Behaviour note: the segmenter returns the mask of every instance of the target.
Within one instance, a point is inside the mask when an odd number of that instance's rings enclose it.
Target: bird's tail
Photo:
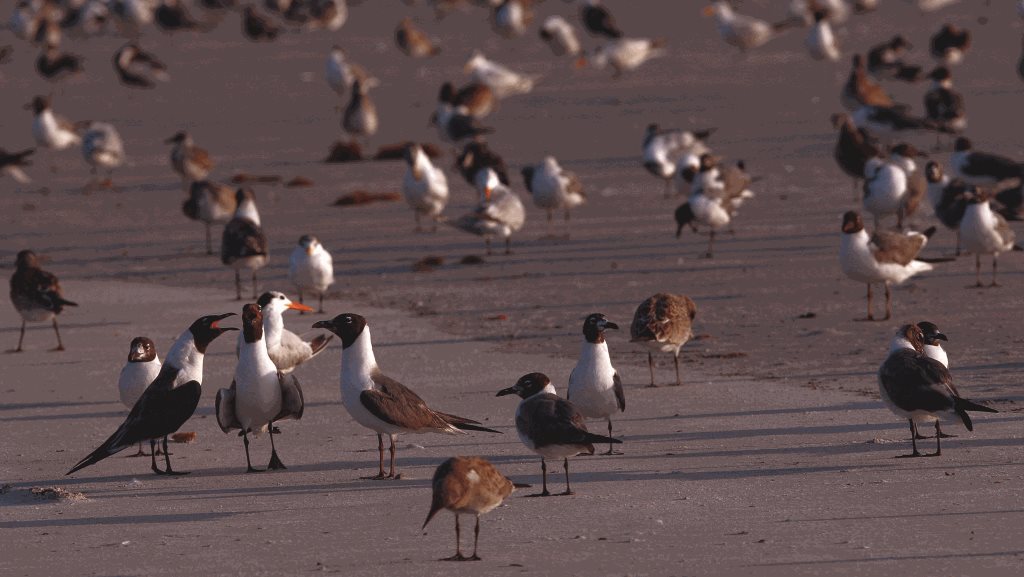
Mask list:
[[[69,301],[59,296],[55,298],[56,303],[60,306],[72,306],[76,307],[79,306],[76,302]]]
[[[477,421],[449,414],[438,412],[436,412],[445,422],[459,430],[468,430],[495,433],[501,434],[501,431],[494,430],[483,426]]]
[[[330,341],[333,339],[334,335],[329,333],[319,335],[310,341],[310,345],[312,352],[312,356],[314,357],[327,347]]]
[[[596,444],[613,443],[620,444],[623,442],[617,439],[584,431],[584,436],[583,443]]]
[[[94,464],[124,449],[128,445],[118,445],[115,440],[119,435],[120,429],[109,438],[102,445],[80,461],[70,470],[65,475],[70,475],[81,469]]]
[[[968,431],[973,431],[973,423],[967,411],[998,413],[998,410],[982,405],[966,399],[956,398],[954,402],[954,412],[960,417]]]

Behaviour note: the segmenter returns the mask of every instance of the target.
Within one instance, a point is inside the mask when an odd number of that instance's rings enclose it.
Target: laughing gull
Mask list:
[[[894,106],[895,102],[881,86],[870,78],[865,67],[863,57],[859,54],[855,54],[852,59],[852,65],[850,74],[840,94],[840,100],[843,106],[850,111],[856,111],[864,106],[886,108]]]
[[[678,357],[681,348],[692,336],[692,324],[697,311],[694,301],[687,296],[667,293],[657,293],[642,302],[636,310],[630,328],[631,342],[642,343],[648,350],[648,358],[651,377],[650,387],[655,387],[654,373],[653,352],[672,352],[674,357],[677,386],[681,385]]]
[[[474,51],[464,67],[464,72],[470,75],[473,81],[486,85],[491,88],[497,98],[502,99],[513,95],[529,93],[533,88],[536,78],[515,72],[501,64],[488,59],[480,51]]]
[[[122,47],[114,54],[113,61],[115,71],[122,84],[130,87],[147,89],[155,87],[157,82],[165,82],[171,79],[167,71],[167,66],[152,54],[144,51],[136,43],[128,43]]]
[[[875,78],[883,80],[901,80],[909,82],[915,82],[921,79],[922,72],[922,66],[906,65],[902,59],[905,50],[913,49],[910,43],[901,35],[896,35],[891,39],[870,49],[867,55],[867,69]]]
[[[148,386],[153,382],[160,372],[162,366],[153,341],[146,337],[136,337],[131,342],[127,361],[120,373],[118,381],[119,396],[122,403],[130,410],[132,409]],[[132,457],[146,456],[140,440],[138,452]]]
[[[43,49],[36,61],[36,71],[44,78],[51,81],[59,81],[79,73],[83,71],[83,57],[67,52],[62,52],[58,46],[50,44]]]
[[[237,329],[219,327],[217,322],[236,313],[200,317],[173,344],[157,377],[147,388],[133,407],[127,418],[113,434],[98,448],[80,461],[69,471],[68,475],[102,460],[141,441],[149,440],[151,448],[151,468],[155,474],[182,475],[189,472],[172,470],[169,458],[168,436],[178,430],[193,414],[200,400],[204,356],[209,344],[224,332]],[[156,464],[156,443],[161,437],[166,468],[162,470]]]
[[[872,309],[872,284],[881,283],[885,285],[886,307],[885,321],[892,317],[891,293],[890,284],[899,284],[913,276],[934,269],[931,264],[917,259],[918,255],[927,243],[928,239],[936,231],[934,226],[921,233],[912,231],[905,233],[878,231],[869,236],[863,225],[863,219],[856,211],[847,211],[843,218],[839,260],[842,271],[849,278],[867,284],[867,320],[874,320]]]
[[[550,496],[546,482],[547,471],[546,459],[564,459],[563,465],[566,481],[566,490],[559,495],[573,495],[570,485],[568,457],[583,454],[594,454],[594,443],[621,443],[620,440],[588,432],[583,415],[571,402],[558,397],[548,377],[541,373],[530,373],[520,378],[514,386],[498,391],[496,396],[517,395],[522,399],[517,408],[515,416],[516,429],[523,444],[542,457],[542,471],[543,487],[542,492],[532,496]]]
[[[190,183],[189,192],[189,197],[183,204],[182,209],[184,214],[190,219],[204,223],[206,232],[206,254],[213,255],[211,225],[215,223],[227,223],[233,216],[237,208],[237,197],[236,190],[229,186],[211,181],[202,180]]]
[[[611,39],[616,39],[621,38],[623,34],[616,24],[614,19],[606,7],[601,4],[600,0],[583,0],[580,15],[584,26],[589,33],[596,36],[602,36]]]
[[[312,308],[301,304],[293,303],[285,294],[275,291],[270,291],[262,294],[256,302],[261,308],[263,324],[263,337],[268,354],[278,370],[284,374],[291,373],[295,368],[311,359],[323,351],[329,342],[333,339],[333,335],[320,333],[308,341],[284,327],[283,313],[288,310],[296,310],[304,312],[313,312]],[[240,337],[238,345],[244,344]]]
[[[576,174],[570,171],[564,170],[553,156],[546,156],[539,165],[523,167],[522,174],[527,189],[532,195],[534,204],[547,211],[547,218],[549,233],[554,210],[563,210],[566,223],[570,220],[570,210],[586,202],[586,196],[582,184]]]
[[[608,436],[612,436],[612,415],[625,410],[625,398],[621,380],[611,362],[605,335],[607,329],[619,329],[618,324],[608,321],[604,314],[593,313],[584,321],[583,328],[584,339],[579,359],[570,375],[566,397],[586,418],[603,419],[607,420]],[[617,454],[609,443],[609,448],[605,455]]]
[[[396,28],[395,33],[395,41],[401,51],[412,58],[422,58],[437,55],[441,50],[427,34],[421,30],[412,22],[411,18],[406,17],[402,19]]]
[[[1024,178],[1024,164],[1017,161],[1001,155],[975,150],[972,141],[965,137],[958,137],[954,144],[954,152],[950,159],[953,171],[957,176],[970,184],[981,185],[993,185],[1008,179]]]
[[[635,70],[650,59],[660,57],[666,54],[664,39],[633,38],[622,38],[610,42],[594,49],[589,57],[581,56],[576,63],[577,68],[581,68],[589,64],[597,69],[604,69],[610,66],[613,72],[613,77],[617,78],[626,72]]]
[[[99,182],[99,186],[108,188],[113,187],[112,178],[112,171],[123,164],[125,157],[123,142],[117,130],[112,124],[104,122],[91,122],[83,133],[81,150],[84,158],[91,167],[91,174],[95,176],[100,169],[107,170],[107,178]]]
[[[840,168],[848,175],[853,178],[853,186],[855,198],[860,196],[860,180],[864,178],[866,162],[871,159],[879,156],[881,151],[875,139],[865,130],[856,126],[848,114],[838,113],[831,116],[832,125],[839,132],[833,155]]]
[[[801,18],[791,18],[775,24],[749,16],[736,13],[728,2],[721,0],[712,3],[705,7],[702,13],[706,16],[714,16],[719,34],[725,42],[739,48],[741,52],[761,46],[776,37],[778,33],[791,26],[804,24]]]
[[[948,23],[943,25],[937,33],[930,38],[930,54],[943,65],[954,65],[960,63],[966,50],[970,47],[971,36],[969,31]]]
[[[262,230],[260,216],[256,207],[253,190],[244,187],[238,189],[236,193],[237,207],[233,217],[226,225],[222,236],[221,257],[223,265],[235,268],[236,300],[241,300],[241,281],[240,272],[241,268],[249,268],[252,272],[252,298],[257,298],[257,270],[267,264],[269,258],[268,251],[268,241]]]
[[[561,16],[553,15],[545,20],[541,26],[539,32],[540,37],[549,47],[556,56],[577,56],[581,50],[580,42],[572,25]]]
[[[959,179],[953,179],[945,174],[940,164],[934,161],[929,161],[926,165],[924,171],[927,183],[927,197],[933,208],[936,218],[948,228],[956,232],[956,255],[959,256],[961,251],[960,225],[967,207],[966,193],[974,188]]]
[[[32,165],[29,157],[35,152],[35,148],[14,152],[10,152],[0,147],[0,174],[5,174],[9,175],[16,181],[23,184],[31,182],[31,180],[22,168]]]
[[[205,180],[213,168],[214,162],[206,149],[196,146],[190,134],[185,131],[180,131],[163,142],[173,145],[170,155],[171,165],[173,169],[187,186],[192,182]]]
[[[484,141],[471,141],[466,144],[456,160],[456,165],[466,182],[471,185],[476,185],[476,177],[483,169],[490,168],[496,173],[500,182],[506,185],[510,185],[507,166],[502,157],[491,149]]]
[[[924,333],[917,325],[908,324],[901,327],[891,342],[888,356],[879,368],[878,376],[879,388],[882,399],[894,414],[909,421],[913,452],[900,457],[921,457],[916,445],[919,424],[934,423],[936,428],[936,452],[925,456],[941,456],[941,433],[939,422],[955,423],[962,422],[969,432],[974,429],[968,411],[994,413],[999,411],[960,397],[948,369],[939,362],[924,354]]]
[[[816,60],[828,60],[834,62],[838,61],[841,56],[839,45],[834,33],[826,10],[818,9],[813,12],[814,23],[805,39],[805,45],[812,58]]]
[[[376,134],[379,122],[376,106],[369,94],[369,90],[377,85],[378,81],[374,78],[361,79],[357,78],[352,85],[350,100],[344,111],[341,124],[342,128],[355,138],[369,138]]]
[[[21,250],[16,257],[15,271],[10,280],[10,298],[22,321],[18,345],[14,352],[21,352],[25,331],[26,322],[42,322],[51,321],[57,340],[57,346],[54,351],[65,351],[58,328],[57,317],[65,306],[78,306],[77,304],[64,298],[58,279],[54,274],[41,269],[37,255],[29,250]]]
[[[711,151],[704,142],[716,129],[692,131],[677,129],[661,129],[658,124],[653,123],[646,126],[642,146],[643,154],[642,161],[645,168],[653,175],[664,180],[665,184],[665,198],[669,198],[672,194],[672,181],[677,172],[677,161],[687,155],[700,156]]]
[[[411,143],[403,151],[403,156],[407,165],[407,169],[403,179],[402,190],[404,198],[414,212],[417,233],[421,231],[421,217],[425,216],[432,221],[432,231],[437,232],[437,222],[449,199],[449,189],[446,175],[439,167],[435,167],[427,155],[419,144]]]
[[[36,96],[28,106],[33,112],[32,133],[38,145],[55,150],[62,150],[81,142],[80,126],[53,112],[50,97]]]
[[[506,38],[511,38],[522,35],[533,20],[534,16],[531,6],[533,0],[492,0],[493,7],[492,16],[492,26],[498,34]]]
[[[305,235],[299,238],[298,244],[290,256],[288,277],[298,290],[299,302],[303,304],[303,292],[311,293],[317,296],[319,300],[318,312],[323,313],[323,298],[329,288],[334,282],[333,258],[314,235]]]
[[[315,323],[312,328],[323,328],[339,336],[342,346],[340,381],[342,404],[357,423],[377,433],[379,456],[379,473],[370,479],[395,479],[400,477],[395,470],[395,439],[399,433],[435,433],[458,434],[467,431],[500,432],[483,426],[476,421],[433,410],[414,392],[399,382],[383,374],[375,361],[369,328],[365,318],[357,314],[343,313],[331,319]],[[385,434],[390,438],[390,473],[384,473],[384,439]]]
[[[992,210],[990,203],[992,196],[988,190],[965,193],[967,207],[960,225],[960,234],[965,250],[976,255],[976,287],[983,287],[980,275],[982,254],[992,254],[992,280],[989,286],[994,287],[999,286],[996,279],[998,254],[1013,250],[1018,251],[1022,248],[1015,244],[1015,234],[1001,214]]]
[[[925,93],[924,102],[927,118],[954,133],[959,133],[965,130],[967,126],[966,110],[963,95],[954,90],[952,77],[947,67],[938,67],[928,74],[928,78],[933,81],[933,86]],[[937,133],[937,140],[941,134]]]
[[[257,436],[264,432],[269,432],[272,451],[267,470],[287,469],[278,456],[274,442],[275,422],[285,419],[301,419],[304,409],[303,393],[295,376],[282,374],[268,355],[267,342],[264,338],[264,318],[259,304],[246,304],[242,310],[242,341],[233,381],[229,388],[219,390],[216,396],[215,411],[218,423],[224,434],[237,429],[242,437],[247,459],[247,472],[262,472],[251,466],[248,435]]]
[[[941,341],[948,341],[948,337],[938,329],[936,325],[928,321],[922,321],[917,323],[918,328],[921,329],[923,336],[923,351],[925,355],[939,362],[945,367],[949,367],[948,355],[941,345]]]
[[[432,478],[432,499],[430,509],[421,530],[425,528],[434,516],[443,508],[453,512],[455,517],[456,549],[455,555],[441,560],[450,561],[480,561],[477,551],[481,515],[489,512],[500,505],[514,490],[514,484],[500,473],[490,462],[480,457],[451,457],[438,466]],[[470,514],[476,517],[473,554],[468,557],[461,554],[459,515]]]

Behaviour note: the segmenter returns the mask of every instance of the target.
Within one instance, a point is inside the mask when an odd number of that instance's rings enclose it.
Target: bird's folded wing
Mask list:
[[[218,424],[223,432],[227,433],[234,429],[241,429],[242,427],[237,418],[235,410],[236,386],[234,380],[229,388],[223,388],[218,391],[215,401],[215,411]]]
[[[301,419],[304,411],[304,399],[302,390],[298,380],[294,375],[278,373],[282,397],[282,405],[281,410],[274,420],[292,419],[297,420]]]

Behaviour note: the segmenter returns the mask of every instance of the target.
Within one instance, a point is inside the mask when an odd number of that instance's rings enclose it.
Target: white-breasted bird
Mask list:
[[[910,426],[913,452],[901,457],[918,457],[923,455],[917,451],[918,425],[934,423],[936,430],[936,452],[927,456],[941,456],[941,438],[940,421],[951,423],[962,423],[969,431],[973,431],[973,423],[967,411],[984,412],[999,412],[996,410],[961,397],[954,385],[949,370],[939,362],[925,355],[923,350],[924,332],[916,325],[908,324],[901,327],[890,343],[889,354],[879,368],[878,377],[880,395],[887,406],[897,416],[908,420]]]
[[[621,38],[595,48],[588,57],[581,56],[575,64],[580,69],[588,64],[600,70],[611,66],[614,78],[626,72],[634,70],[649,60],[666,54],[664,39],[633,38]]]
[[[611,362],[608,346],[605,337],[605,331],[609,329],[619,329],[618,325],[608,320],[603,314],[593,313],[584,321],[582,330],[584,338],[579,359],[569,378],[566,398],[587,418],[607,420],[608,436],[612,436],[612,415],[625,410],[625,397],[621,379]],[[610,443],[606,455],[617,454]]]
[[[576,174],[570,171],[564,170],[553,156],[546,156],[540,164],[522,168],[522,174],[526,187],[531,194],[535,205],[546,210],[549,227],[555,210],[564,210],[564,221],[569,222],[571,209],[582,204],[587,200],[582,184]]]
[[[570,485],[568,457],[584,454],[594,454],[594,443],[622,443],[618,439],[590,433],[587,429],[583,415],[572,403],[557,396],[554,388],[546,375],[534,372],[520,377],[514,386],[498,391],[497,396],[516,395],[521,398],[515,414],[515,424],[520,439],[524,445],[542,458],[542,492],[535,496],[550,496],[546,481],[547,474],[546,459],[562,459],[567,489],[559,495],[574,495]]]
[[[447,204],[449,197],[449,192],[447,178],[444,172],[438,167],[434,166],[429,157],[419,144],[411,143],[405,147],[403,154],[407,167],[403,180],[402,188],[403,196],[414,212],[417,232],[421,231],[421,217],[425,216],[433,221],[432,230],[436,232],[438,218]]]
[[[112,171],[123,164],[125,157],[123,142],[117,130],[112,124],[104,122],[91,122],[82,136],[82,153],[85,160],[91,167],[91,172],[94,176],[99,169],[107,170],[107,178],[99,183],[100,186],[112,187]]]
[[[828,60],[834,62],[838,61],[841,56],[839,45],[833,30],[826,10],[818,9],[813,12],[814,22],[805,39],[805,45],[812,58],[819,60]]]
[[[553,15],[547,18],[540,27],[539,34],[541,38],[549,47],[556,56],[568,56],[573,57],[579,54],[581,49],[580,42],[573,26],[561,16]]]
[[[235,269],[236,300],[241,300],[241,282],[240,269],[249,268],[252,272],[252,298],[257,298],[257,270],[266,265],[269,259],[268,240],[262,230],[260,216],[256,207],[254,193],[250,188],[238,188],[236,195],[237,207],[232,218],[226,225],[222,236],[221,259],[223,264]]]
[[[119,374],[118,385],[120,400],[130,411],[142,394],[159,373],[162,365],[157,353],[155,343],[147,337],[135,337],[131,342],[127,361]],[[134,456],[147,456],[143,451],[140,440],[138,452]]]
[[[464,72],[470,75],[474,81],[489,86],[497,98],[502,99],[513,95],[529,93],[533,88],[536,78],[528,75],[515,72],[500,63],[490,60],[478,51],[474,51],[464,67]]]
[[[935,231],[935,227],[931,227],[922,233],[913,231],[905,233],[877,231],[870,237],[864,227],[862,217],[856,211],[847,211],[843,217],[839,260],[842,271],[849,278],[867,284],[867,320],[874,320],[872,309],[872,284],[881,283],[885,285],[886,307],[885,321],[892,317],[891,284],[900,284],[915,275],[933,269],[932,264],[917,259],[918,255],[927,243],[928,239]]]
[[[233,380],[229,388],[219,390],[216,397],[215,411],[219,427],[226,433],[237,429],[242,437],[247,459],[247,472],[261,472],[251,466],[248,435],[257,436],[264,432],[269,432],[272,450],[267,470],[287,469],[278,456],[274,442],[275,422],[286,419],[301,419],[304,409],[304,402],[301,388],[295,376],[282,374],[269,356],[263,329],[264,325],[260,305],[250,303],[243,306],[240,350]]]
[[[1015,243],[1015,234],[1001,214],[993,211],[990,205],[991,192],[986,189],[964,194],[967,204],[966,210],[960,224],[960,237],[965,250],[976,255],[976,286],[983,287],[980,275],[982,254],[992,254],[992,280],[989,286],[999,286],[996,278],[998,254],[1013,250],[1022,250]]]
[[[50,98],[42,96],[35,96],[30,104],[25,106],[33,111],[33,119],[32,128],[33,136],[39,146],[56,150],[61,150],[81,143],[80,127],[54,112],[51,103]]]
[[[215,223],[227,223],[233,216],[237,208],[237,197],[236,190],[230,186],[206,180],[192,182],[189,188],[189,197],[183,204],[182,208],[183,212],[188,218],[204,223],[206,232],[206,250],[208,255],[213,255],[211,225]]]
[[[468,430],[498,433],[500,432],[483,426],[479,422],[433,410],[414,392],[399,382],[383,374],[375,361],[369,328],[364,317],[351,313],[343,313],[331,319],[315,323],[312,327],[326,329],[339,336],[342,343],[340,382],[342,404],[357,423],[377,433],[379,454],[379,473],[371,479],[398,479],[395,468],[395,439],[399,433],[435,433],[458,434]],[[385,434],[390,438],[390,473],[384,473],[384,439]]]
[[[491,254],[491,237],[498,236],[505,240],[505,254],[511,254],[511,235],[522,228],[525,221],[525,209],[518,195],[507,186],[501,183],[496,172],[490,168],[486,168],[477,174],[483,174],[484,189],[481,201],[475,210],[451,222],[452,226],[461,230],[484,237],[488,256]]]
[[[709,129],[694,131],[679,129],[662,129],[657,123],[651,123],[646,127],[642,144],[642,162],[644,166],[650,173],[664,181],[665,185],[665,198],[670,197],[673,191],[671,182],[677,173],[677,164],[680,158],[689,155],[699,156],[711,152],[705,141],[716,129]]]
[[[319,300],[318,312],[323,312],[323,298],[327,291],[334,282],[333,258],[316,236],[310,235],[305,235],[299,238],[298,245],[290,254],[288,278],[296,286],[300,303],[303,303],[303,292],[311,293],[317,296]]]

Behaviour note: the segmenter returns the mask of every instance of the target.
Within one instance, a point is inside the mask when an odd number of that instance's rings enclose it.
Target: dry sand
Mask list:
[[[642,575],[967,575],[1020,573],[1024,565],[1021,448],[1021,314],[1024,264],[1017,254],[1002,259],[1000,290],[973,290],[973,258],[961,258],[894,290],[896,317],[890,322],[854,323],[864,313],[863,287],[842,277],[837,261],[840,214],[852,206],[850,184],[830,158],[834,137],[828,122],[848,65],[810,62],[797,30],[744,57],[723,45],[697,2],[678,2],[666,14],[653,3],[607,2],[627,33],[668,38],[671,54],[620,80],[555,59],[533,35],[505,41],[489,32],[478,9],[434,23],[429,11],[390,0],[355,6],[340,33],[287,34],[275,44],[253,45],[241,38],[236,13],[206,35],[144,33],[143,44],[168,61],[173,81],[150,92],[117,87],[108,58],[123,41],[108,36],[68,43],[87,57],[87,74],[56,86],[33,73],[34,52],[18,42],[14,62],[0,66],[0,145],[9,149],[31,145],[30,114],[19,107],[35,94],[53,92],[55,109],[71,118],[109,120],[122,131],[131,164],[114,174],[119,191],[79,192],[88,175],[78,151],[38,152],[30,187],[2,180],[0,261],[9,275],[16,251],[29,247],[48,257],[69,298],[83,305],[60,316],[68,352],[51,354],[52,330],[33,327],[23,354],[0,356],[0,486],[0,575],[302,574],[316,570],[350,575],[533,574]],[[186,127],[220,162],[214,176],[225,180],[238,171],[310,178],[313,188],[255,187],[273,255],[261,285],[286,291],[287,256],[299,235],[314,232],[335,255],[338,278],[327,311],[359,311],[371,321],[381,367],[442,410],[479,419],[505,435],[400,436],[400,482],[360,481],[376,467],[375,438],[352,422],[338,402],[338,345],[298,371],[308,402],[303,420],[283,424],[279,447],[287,472],[245,476],[242,443],[218,430],[212,414],[214,392],[230,382],[235,362],[229,337],[211,345],[200,408],[184,429],[198,431],[197,443],[173,446],[175,464],[193,475],[169,479],[150,474],[147,460],[116,456],[68,478],[64,473],[124,419],[114,385],[131,337],[153,336],[161,355],[184,327],[201,314],[237,311],[230,272],[202,251],[202,228],[181,216],[181,185],[168,167],[166,137]],[[371,145],[436,138],[426,122],[443,79],[462,80],[461,67],[473,46],[542,78],[533,94],[507,100],[488,122],[498,129],[491,142],[515,169],[553,153],[587,185],[591,201],[574,214],[570,240],[546,240],[542,212],[531,207],[512,256],[493,256],[477,267],[456,264],[465,255],[482,253],[482,241],[450,229],[414,236],[410,211],[401,203],[341,208],[327,206],[343,192],[399,190],[402,163],[320,164],[340,133],[338,101],[322,81],[323,58],[334,42],[383,81],[375,93],[383,123]],[[422,534],[433,467],[452,454],[485,455],[515,481],[540,484],[539,461],[519,443],[512,426],[515,401],[493,395],[528,371],[544,371],[563,389],[578,350],[582,317],[598,310],[625,327],[637,303],[658,290],[686,293],[698,303],[697,339],[683,349],[684,387],[646,388],[646,357],[622,333],[609,336],[613,359],[627,385],[627,412],[615,421],[625,455],[573,459],[574,498],[526,499],[519,492],[482,520],[481,563],[458,566],[434,561],[453,552],[451,515],[439,515]],[[968,100],[971,135],[981,147],[1024,159],[1018,112],[1023,92],[1015,71],[1021,28],[1010,2],[966,2],[922,17],[906,3],[888,0],[877,14],[852,19],[842,37],[847,55],[903,31],[917,47],[911,58],[925,64],[927,39],[946,19],[972,28],[976,43],[954,76]],[[954,377],[963,394],[1001,409],[975,419],[976,430],[945,442],[941,459],[896,460],[908,448],[906,427],[878,401],[875,373],[890,334],[902,321],[933,320],[948,334]],[[639,164],[639,138],[646,123],[719,130],[711,141],[718,153],[741,159],[763,180],[712,260],[701,259],[705,237],[672,238],[675,205]],[[392,25],[409,10],[444,44],[436,60],[408,61],[391,44]],[[475,194],[451,171],[453,216],[471,207]],[[0,335],[13,349],[19,320],[11,307],[0,307]],[[84,494],[85,500],[41,499],[30,490],[54,486]],[[927,250],[929,257],[951,253],[954,237],[942,230]],[[920,111],[921,86],[886,86]],[[777,16],[782,2],[743,2],[745,12]],[[413,272],[413,263],[428,255],[446,259],[434,272]],[[538,12],[574,14],[575,6],[548,0]],[[288,316],[288,326],[300,331],[321,316]],[[671,359],[661,358],[658,381],[671,380]],[[253,446],[257,463],[268,457],[267,440]],[[912,220],[917,227],[932,224],[927,208]]]

